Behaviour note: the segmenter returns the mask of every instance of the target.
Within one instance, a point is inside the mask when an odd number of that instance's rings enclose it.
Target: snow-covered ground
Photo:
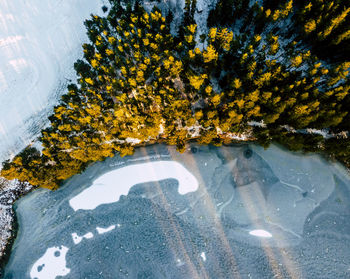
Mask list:
[[[47,1],[39,0],[0,0],[0,162],[10,158],[34,140],[39,134],[41,129],[48,124],[47,116],[51,113],[53,106],[59,101],[59,96],[63,94],[69,80],[76,80],[73,65],[76,60],[82,57],[82,43],[88,40],[83,23],[91,13],[102,14],[101,7],[108,1],[104,0],[51,0]],[[22,194],[30,190],[19,186],[14,182],[9,183],[5,181],[0,189],[0,259],[4,251],[7,241],[12,236],[13,216],[12,203]]]
[[[92,13],[102,14],[101,8],[105,0],[51,0],[47,1],[37,0],[26,1],[22,0],[1,0],[0,5],[0,161],[7,159],[28,145],[39,133],[41,128],[47,124],[47,117],[63,92],[69,80],[76,80],[73,65],[77,59],[82,57],[82,43],[87,40],[83,22]]]
[[[0,177],[0,259],[4,255],[7,244],[9,240],[14,235],[13,216],[14,212],[12,206],[13,202],[21,196],[27,193],[32,190],[32,185],[24,183],[19,183],[15,181],[8,181]],[[1,276],[1,269],[0,271],[0,278]]]

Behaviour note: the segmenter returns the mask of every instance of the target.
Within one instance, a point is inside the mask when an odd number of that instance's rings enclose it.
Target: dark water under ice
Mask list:
[[[56,192],[38,190],[19,200],[16,205],[20,228],[10,259],[5,271],[5,278],[54,278],[60,275],[64,278],[262,278],[350,278],[350,178],[341,165],[328,163],[317,155],[298,155],[273,146],[266,150],[254,145],[245,145],[225,147],[192,146],[185,154],[179,154],[172,148],[161,144],[138,149],[134,156],[122,158],[116,157],[95,164],[87,169],[83,174],[75,176]],[[116,175],[108,179],[113,187],[124,187],[129,181],[137,181],[127,195],[122,195],[115,202],[101,203],[95,208],[73,208],[69,201],[94,185],[103,188],[101,176],[132,166],[157,161],[174,161],[180,163],[198,183],[198,189],[193,188],[184,193],[179,186],[193,182],[187,177],[182,178],[177,166],[153,170],[162,181],[142,181],[143,177],[150,177],[150,172],[142,173],[136,170],[125,174],[127,178]],[[177,172],[167,180],[168,172]],[[99,193],[90,194],[98,200]]]

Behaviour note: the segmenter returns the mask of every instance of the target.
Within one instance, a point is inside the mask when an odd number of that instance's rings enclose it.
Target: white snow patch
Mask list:
[[[238,134],[230,133],[226,133],[227,136],[231,139],[242,141],[244,141],[248,140],[249,136],[245,134]]]
[[[98,205],[113,203],[119,201],[120,195],[127,195],[131,187],[136,184],[173,178],[178,180],[179,184],[178,192],[182,195],[198,190],[198,180],[181,164],[174,161],[156,161],[154,162],[150,162],[126,166],[107,173],[96,179],[90,187],[84,190],[69,201],[70,206],[76,211],[80,209],[85,210],[94,210]]]
[[[332,138],[332,136],[329,132],[329,131],[324,129],[322,130],[310,128],[306,129],[306,132],[310,134],[318,134],[322,136],[323,136],[323,138],[327,139]]]
[[[164,128],[163,122],[161,125],[160,123],[159,130],[159,134],[163,134],[165,129]]]
[[[74,244],[79,244],[85,237],[85,239],[89,239],[93,238],[93,234],[90,232],[86,233],[86,234],[82,236],[78,236],[78,234],[76,233],[72,233],[72,235],[71,233],[72,237]]]
[[[203,261],[205,262],[206,260],[206,256],[205,252],[202,252],[200,255]]]
[[[63,245],[59,247],[52,247],[47,249],[44,255],[35,262],[31,269],[30,276],[33,279],[35,278],[40,279],[54,279],[58,276],[64,276],[70,273],[70,269],[66,267],[66,261],[65,257],[69,249]]]
[[[129,137],[124,140],[128,143],[135,144],[139,144],[141,141],[142,140],[135,138],[131,138]]]
[[[185,127],[187,130],[190,136],[193,138],[199,137],[200,135],[201,130],[204,129],[201,125],[198,124],[198,120],[196,123],[197,124],[192,126],[186,127]]]
[[[96,229],[98,233],[99,234],[103,234],[110,231],[114,230],[116,226],[114,225],[112,225],[106,228],[96,227]]]
[[[272,236],[272,234],[264,230],[259,229],[257,230],[253,230],[249,232],[249,234],[254,236],[267,238],[271,238]]]

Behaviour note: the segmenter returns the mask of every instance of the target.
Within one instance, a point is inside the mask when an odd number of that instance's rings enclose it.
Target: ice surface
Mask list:
[[[93,164],[85,172],[70,179],[58,191],[37,190],[17,202],[16,208],[20,229],[10,260],[5,270],[5,278],[29,278],[33,266],[46,252],[49,247],[65,246],[69,249],[65,257],[69,278],[227,278],[227,274],[242,278],[350,278],[350,176],[341,166],[327,162],[317,155],[304,155],[288,152],[274,145],[266,150],[254,145],[245,145],[214,147],[192,145],[182,155],[166,145],[154,145],[138,148],[133,156],[117,157]],[[78,211],[71,207],[70,202],[95,186],[111,184],[114,188],[125,187],[117,202],[113,193],[110,203],[100,204],[99,193],[89,196],[88,206],[76,204]],[[194,188],[180,191],[185,172],[192,175],[199,184]],[[130,171],[134,166],[143,166],[142,170]],[[78,238],[81,242],[74,241],[72,234]],[[128,176],[120,175],[127,169]],[[163,162],[170,162],[166,168]]]
[[[92,186],[86,189],[76,196],[70,199],[69,203],[72,208],[76,211],[80,209],[87,210],[93,210],[99,205],[111,203],[119,201],[120,195],[127,195],[132,186],[136,185],[136,184],[173,178],[179,180],[179,187],[178,191],[182,195],[198,190],[198,183],[196,179],[184,166],[177,162],[169,161],[158,161],[132,165],[115,170],[104,175],[95,180]]]

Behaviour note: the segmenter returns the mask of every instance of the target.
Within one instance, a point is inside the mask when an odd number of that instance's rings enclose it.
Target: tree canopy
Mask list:
[[[57,188],[60,182],[81,171],[91,162],[102,160],[117,153],[123,156],[132,154],[134,146],[154,142],[164,142],[175,145],[181,153],[190,139],[200,143],[218,145],[229,142],[238,134],[245,134],[266,146],[273,140],[284,144],[293,150],[317,151],[324,150],[348,163],[350,154],[338,151],[332,145],[336,140],[341,141],[343,147],[350,145],[345,133],[328,141],[322,136],[295,132],[304,129],[325,129],[334,134],[349,130],[350,87],[349,74],[350,62],[346,62],[343,54],[325,59],[320,59],[315,55],[320,49],[309,43],[317,37],[320,43],[329,48],[348,47],[348,35],[349,25],[344,25],[349,19],[346,1],[335,1],[335,8],[328,8],[330,17],[325,16],[325,5],[321,5],[322,0],[310,1],[309,7],[298,1],[264,1],[264,6],[238,0],[220,0],[208,17],[208,33],[199,35],[194,17],[196,1],[186,1],[182,25],[171,31],[171,11],[162,11],[156,6],[150,11],[146,11],[139,2],[127,5],[112,0],[108,15],[104,17],[93,15],[85,24],[90,42],[83,45],[84,58],[74,64],[78,79],[76,83],[70,85],[50,117],[51,126],[43,130],[40,138],[43,148],[41,152],[29,146],[12,160],[4,163],[1,175],[8,179],[17,179],[52,189]],[[293,21],[293,33],[285,32],[283,27]],[[327,19],[333,18],[330,24],[323,23]]]

